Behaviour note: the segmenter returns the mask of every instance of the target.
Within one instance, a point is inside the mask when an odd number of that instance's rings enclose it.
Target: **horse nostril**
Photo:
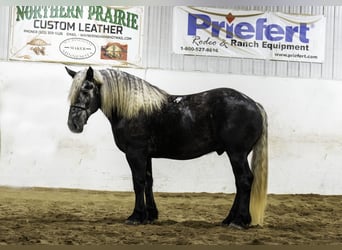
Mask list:
[[[68,126],[71,131],[75,133],[79,133],[82,132],[83,128],[84,127],[80,126],[75,122],[71,120],[68,121]]]
[[[74,131],[75,129],[75,124],[70,120],[68,120],[68,126],[71,131]]]

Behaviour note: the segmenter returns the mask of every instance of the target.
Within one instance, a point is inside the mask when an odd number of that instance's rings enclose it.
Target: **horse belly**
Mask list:
[[[183,160],[196,158],[214,151],[221,151],[221,150],[210,130],[208,127],[194,128],[195,127],[182,128],[175,126],[169,126],[165,133],[157,138],[156,137],[157,142],[153,158],[166,158]]]
[[[205,146],[207,147],[199,147],[195,145],[180,145],[177,147],[167,147],[163,148],[166,150],[159,150],[155,152],[152,155],[153,158],[166,158],[178,160],[185,160],[197,158],[204,155],[214,151],[216,150],[212,147],[212,148]]]

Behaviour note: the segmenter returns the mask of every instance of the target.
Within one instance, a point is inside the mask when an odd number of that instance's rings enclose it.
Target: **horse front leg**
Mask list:
[[[135,195],[135,206],[132,214],[126,219],[126,224],[130,224],[134,225],[141,224],[145,223],[147,219],[147,213],[145,203],[144,195],[146,184],[146,178],[147,158],[141,153],[134,151],[126,154],[126,158],[128,162],[131,169],[133,180],[133,184]]]
[[[158,219],[158,212],[157,207],[155,202],[152,188],[153,184],[152,169],[152,161],[150,158],[147,160],[146,175],[146,181],[145,194],[146,200],[147,218],[147,222],[150,223],[154,223],[152,222]]]

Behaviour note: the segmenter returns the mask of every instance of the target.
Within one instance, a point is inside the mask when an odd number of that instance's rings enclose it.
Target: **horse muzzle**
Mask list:
[[[75,133],[81,133],[83,130],[84,126],[87,122],[88,118],[88,114],[86,110],[73,107],[70,110],[68,120],[68,126],[71,131]]]
[[[83,132],[84,124],[80,124],[70,119],[69,121],[68,119],[68,126],[70,130],[74,133],[79,133]]]

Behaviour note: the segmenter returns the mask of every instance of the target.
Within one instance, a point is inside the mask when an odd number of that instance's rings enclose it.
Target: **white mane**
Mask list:
[[[111,118],[113,109],[119,115],[126,118],[132,118],[136,116],[141,112],[147,114],[151,114],[153,111],[160,110],[162,106],[166,101],[167,97],[167,93],[164,91],[133,75],[129,74],[125,72],[112,69],[106,69],[104,70],[94,70],[94,77],[95,83],[101,85],[101,109],[106,116]],[[77,73],[74,78],[70,92],[69,97],[72,105],[76,100],[76,98],[86,77],[87,70],[84,70]]]

